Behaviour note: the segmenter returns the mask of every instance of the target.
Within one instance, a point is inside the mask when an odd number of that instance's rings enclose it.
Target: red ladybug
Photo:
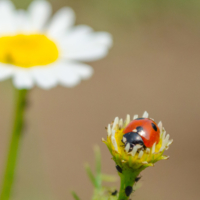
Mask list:
[[[160,138],[160,130],[156,123],[152,120],[148,118],[139,118],[130,122],[124,130],[124,135],[122,141],[126,147],[127,144],[131,145],[130,146],[129,153],[133,148],[134,146],[138,144],[141,145],[144,149],[147,147],[152,147],[155,142],[158,143]]]

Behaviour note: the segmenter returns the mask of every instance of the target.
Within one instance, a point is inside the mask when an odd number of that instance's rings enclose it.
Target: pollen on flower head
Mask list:
[[[167,159],[168,157],[163,155],[164,151],[168,149],[170,144],[174,141],[169,139],[169,134],[167,134],[163,126],[161,121],[157,125],[149,116],[147,112],[144,112],[142,118],[138,118],[138,114],[133,116],[132,122],[129,114],[125,120],[116,117],[112,123],[108,125],[107,130],[107,140],[103,139],[103,141],[107,146],[110,151],[117,166],[121,167],[122,169],[126,168],[137,169],[141,168],[145,168],[149,166],[153,166],[156,162],[160,160]],[[148,147],[143,144],[142,138],[144,138],[145,131],[143,126],[137,127],[132,130],[128,133],[124,133],[124,130],[128,129],[131,123],[134,123],[133,120],[138,121],[138,123],[143,120],[149,120],[154,125],[150,125],[153,131],[159,133],[157,140],[153,134],[152,138],[157,142],[151,143],[147,140],[145,144],[149,145]],[[131,137],[132,142],[128,143],[127,140],[130,140]],[[133,140],[137,140],[136,142]],[[152,126],[157,126],[155,127]]]
[[[43,66],[47,65],[56,61],[59,55],[59,52],[57,47],[55,43],[52,41],[46,36],[42,34],[16,34],[18,35],[10,36],[6,36],[0,37],[0,61],[1,63],[10,64],[25,68],[28,68],[36,66]]]

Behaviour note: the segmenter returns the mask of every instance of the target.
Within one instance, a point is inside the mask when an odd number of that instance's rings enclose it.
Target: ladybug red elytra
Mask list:
[[[152,147],[155,142],[158,143],[160,138],[160,130],[156,123],[152,120],[148,118],[138,118],[130,122],[124,130],[124,133],[122,141],[126,147],[127,144],[131,145],[130,146],[129,152],[132,150],[135,145],[141,145],[144,149],[147,147]]]

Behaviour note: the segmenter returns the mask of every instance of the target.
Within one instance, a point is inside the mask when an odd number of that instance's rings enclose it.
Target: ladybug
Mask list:
[[[137,118],[129,123],[122,133],[124,133],[123,137],[122,142],[125,146],[125,148],[128,143],[130,146],[129,153],[133,149],[135,145],[140,145],[142,149],[151,148],[155,142],[158,143],[160,138],[160,130],[156,123],[152,120],[148,118]]]

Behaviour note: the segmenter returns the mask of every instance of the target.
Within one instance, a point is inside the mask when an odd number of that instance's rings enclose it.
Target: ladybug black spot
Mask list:
[[[130,194],[131,194],[133,190],[131,186],[127,186],[125,189],[125,192],[126,196],[130,196]]]
[[[155,124],[153,123],[151,123],[152,126],[155,131],[157,131],[157,128]]]
[[[137,120],[141,120],[146,118],[136,118],[138,119],[134,119]]]
[[[122,168],[118,165],[117,164],[116,168],[119,173],[122,173]]]

